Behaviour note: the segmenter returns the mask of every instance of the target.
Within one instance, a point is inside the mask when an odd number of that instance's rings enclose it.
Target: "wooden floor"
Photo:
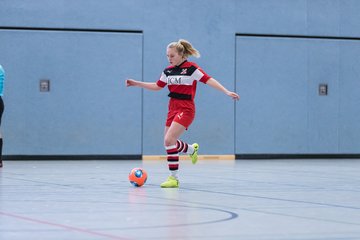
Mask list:
[[[319,160],[240,160],[200,161],[194,166],[188,161],[181,161],[180,170],[180,189],[162,189],[158,186],[168,175],[166,161],[147,160],[89,161],[6,161],[0,172],[0,240],[54,240],[115,239],[177,239],[222,240],[226,239],[257,240],[356,240],[360,239],[360,161],[343,159]],[[135,167],[142,167],[147,170],[149,176],[147,184],[140,188],[135,188],[127,180],[128,172]]]

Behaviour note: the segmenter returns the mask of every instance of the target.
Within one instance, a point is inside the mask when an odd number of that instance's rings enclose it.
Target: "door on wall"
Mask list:
[[[124,80],[130,76],[138,79],[142,79],[142,33],[110,32],[59,31],[0,30],[0,60],[6,71],[5,99],[6,111],[4,115],[3,132],[6,137],[5,155],[108,155],[136,155],[141,154],[141,90],[135,89],[128,91],[125,87]],[[40,87],[40,81],[49,81],[49,91]]]
[[[360,87],[357,79],[359,66],[360,44],[356,41],[309,38],[263,37],[236,36],[236,67],[237,89],[241,94],[242,98],[236,109],[236,154],[302,154],[315,153],[319,154],[328,153],[358,153],[360,148],[360,129],[357,124],[360,118],[360,111],[357,111],[360,98],[355,92]],[[324,84],[328,87],[327,95],[319,95],[319,87]]]

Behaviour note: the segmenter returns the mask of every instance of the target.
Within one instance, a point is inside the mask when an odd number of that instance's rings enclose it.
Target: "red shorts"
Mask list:
[[[166,122],[166,126],[169,127],[173,121],[178,123],[185,127],[187,130],[189,126],[190,126],[194,119],[195,115],[195,106],[193,101],[186,100],[182,100],[171,98],[169,102],[168,113]]]

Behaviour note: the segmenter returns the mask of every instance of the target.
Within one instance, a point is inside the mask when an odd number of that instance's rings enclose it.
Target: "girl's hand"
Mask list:
[[[240,98],[240,97],[237,93],[233,92],[230,92],[230,91],[226,94],[231,97],[235,100],[239,100]]]
[[[126,87],[133,86],[135,86],[137,81],[136,81],[132,79],[126,79],[125,81]]]

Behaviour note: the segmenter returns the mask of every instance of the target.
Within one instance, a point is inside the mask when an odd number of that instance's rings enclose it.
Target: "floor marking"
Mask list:
[[[75,227],[62,224],[55,223],[47,221],[36,219],[28,217],[10,213],[2,212],[0,212],[0,216],[1,215],[29,222],[45,225],[51,226],[64,229],[66,230],[78,232],[83,233],[90,235],[97,236],[105,237],[109,239],[120,240],[130,240],[130,238],[125,238],[113,235],[97,232],[90,230],[82,228]]]

